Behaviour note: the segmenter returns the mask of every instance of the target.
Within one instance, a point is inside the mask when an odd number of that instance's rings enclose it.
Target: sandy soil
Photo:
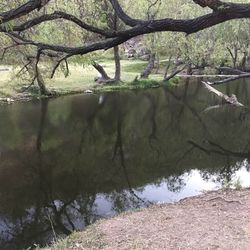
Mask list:
[[[92,226],[82,233],[78,233],[66,248],[75,249],[162,249],[224,249],[228,250],[233,249],[241,250],[246,250],[250,249],[250,189],[238,191],[226,191],[212,192],[196,197],[186,199],[174,204],[167,204],[154,206],[150,208],[127,213],[111,219],[103,220]],[[51,249],[60,249],[54,247]]]

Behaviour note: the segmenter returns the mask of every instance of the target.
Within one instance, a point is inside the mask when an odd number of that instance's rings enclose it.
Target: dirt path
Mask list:
[[[201,196],[186,199],[174,204],[168,204],[156,206],[136,212],[130,212],[108,220],[103,220],[90,227],[84,232],[76,234],[62,244],[67,249],[135,249],[195,249],[199,250],[204,249],[238,249],[246,250],[250,249],[250,189],[239,191],[211,192]],[[65,249],[54,246],[52,249]]]

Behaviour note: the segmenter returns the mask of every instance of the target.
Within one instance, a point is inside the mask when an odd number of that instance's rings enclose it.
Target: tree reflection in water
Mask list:
[[[192,193],[194,188],[190,183],[195,168],[204,182],[213,181],[217,183],[229,182],[243,165],[248,168],[250,141],[247,135],[250,127],[250,118],[247,111],[227,106],[206,113],[202,112],[208,105],[217,105],[217,100],[206,92],[197,81],[192,81],[177,87],[118,93],[108,93],[101,95],[75,96],[17,105],[0,107],[0,136],[0,211],[1,249],[15,249],[26,248],[35,243],[43,245],[60,236],[67,235],[76,230],[80,230],[100,218],[112,215],[134,208],[144,207],[160,200],[160,193],[163,200],[176,199]],[[248,84],[233,84],[226,90],[229,94],[236,90],[241,102],[246,103],[249,95]],[[205,188],[200,185],[199,191]]]

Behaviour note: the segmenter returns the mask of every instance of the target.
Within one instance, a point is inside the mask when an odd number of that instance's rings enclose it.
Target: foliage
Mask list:
[[[167,60],[171,61],[170,70],[175,70],[177,63],[188,64],[193,68],[206,73],[219,66],[232,66],[238,68],[242,67],[242,62],[249,50],[250,40],[249,36],[250,24],[249,19],[243,20],[236,20],[224,23],[214,27],[187,36],[184,34],[172,32],[154,33],[141,36],[141,41],[144,47],[157,55],[158,65],[160,65],[162,60]],[[34,11],[25,16],[2,23],[1,27],[5,29],[8,34],[14,31],[15,27],[29,20],[56,12],[63,12],[69,14],[91,26],[104,30],[106,32],[117,30],[122,31],[128,28],[124,23],[118,20],[111,6],[110,1],[90,0],[81,1],[77,0],[70,1],[62,0],[48,2],[40,11]],[[63,18],[59,18],[54,20],[43,22],[28,29],[22,32],[22,38],[28,39],[42,43],[63,46],[69,48],[82,48],[96,42],[102,41],[103,37],[99,34],[82,28],[69,20],[63,20]],[[176,19],[191,19],[212,12],[209,8],[203,8],[191,1],[181,0],[157,1],[149,0],[132,1],[118,0],[124,10],[132,17],[145,20],[154,20],[166,17]],[[47,81],[53,75],[54,69],[59,69],[63,73],[65,77],[71,76],[69,70],[68,64],[79,65],[87,67],[95,61],[100,61],[105,60],[108,56],[112,61],[114,58],[110,51],[105,52],[77,53],[74,55],[69,54],[69,58],[63,60],[67,53],[61,52],[56,52],[52,55],[42,55],[39,61],[43,77]],[[35,45],[16,46],[12,47],[14,39],[4,33],[0,33],[1,43],[0,47],[5,54],[3,58],[3,64],[10,64],[19,69],[28,64],[28,58],[32,58],[34,62],[37,58],[38,49]],[[18,75],[23,82],[29,83],[33,81],[34,77],[34,67],[27,65]],[[26,2],[22,0],[0,2],[0,11],[6,11]],[[144,64],[143,61],[138,67],[130,66],[135,73],[140,73]],[[159,73],[164,74],[164,70],[161,67]],[[232,1],[238,3],[243,2],[239,0]],[[245,0],[244,3],[250,3],[250,0]],[[133,71],[128,68],[123,71]]]
[[[224,191],[229,189],[233,189],[240,190],[242,189],[242,186],[240,178],[237,178],[237,180],[231,180],[229,181],[225,179],[222,184],[222,190],[224,190]]]

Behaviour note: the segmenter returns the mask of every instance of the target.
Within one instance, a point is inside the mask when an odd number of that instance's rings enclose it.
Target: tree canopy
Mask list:
[[[51,7],[53,1],[47,0],[31,0],[25,3],[18,1],[18,3],[7,3],[0,15],[1,23],[0,30],[15,43],[5,49],[12,48],[16,46],[31,46],[36,48],[36,62],[38,62],[42,56],[57,57],[57,63],[53,71],[54,72],[62,62],[66,62],[67,59],[76,55],[82,55],[99,50],[106,50],[121,44],[134,37],[145,34],[168,31],[184,33],[188,35],[230,20],[235,19],[250,18],[250,3],[226,2],[218,0],[195,0],[191,1],[194,7],[197,6],[208,9],[204,13],[196,17],[188,18],[173,18],[165,17],[157,19],[154,15],[148,13],[147,19],[141,19],[133,17],[125,11],[128,7],[123,1],[113,0],[106,1],[111,10],[120,21],[123,25],[113,28],[95,20],[101,20],[102,16],[95,13],[87,13],[93,17],[91,21],[84,8],[88,9],[88,1],[74,1],[77,7],[77,11],[68,11],[55,4]],[[51,37],[48,42],[39,40],[39,36],[33,35],[32,37],[26,33],[39,25],[39,30],[41,25],[46,25],[47,22],[57,21],[63,20],[69,23],[76,25],[80,31],[92,34],[92,38],[75,44],[64,43],[65,37],[58,45],[55,38],[51,43]],[[68,26],[61,23],[60,29],[54,29],[51,36],[56,37],[56,32],[60,32]],[[95,7],[95,11],[102,3],[102,1],[95,0],[91,2]],[[151,7],[156,6],[157,1],[151,3]],[[46,12],[41,10],[46,8]]]

